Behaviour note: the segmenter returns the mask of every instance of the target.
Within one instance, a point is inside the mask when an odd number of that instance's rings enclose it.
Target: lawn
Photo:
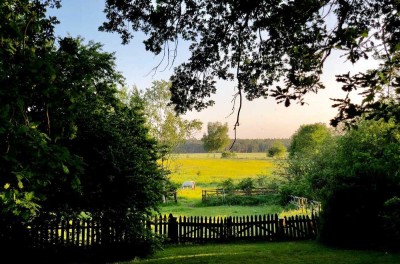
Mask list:
[[[247,206],[237,206],[239,205],[231,206],[226,205],[220,206],[210,206],[208,207],[190,203],[186,202],[181,202],[177,205],[171,204],[172,205],[162,206],[160,209],[162,215],[171,213],[175,216],[193,216],[220,217],[235,216],[256,215],[273,214],[278,213],[278,214],[283,212],[283,207],[276,205],[269,205]]]
[[[297,242],[269,242],[247,243],[217,244],[197,245],[169,246],[164,249],[159,251],[154,255],[148,258],[124,263],[158,263],[162,264],[177,263],[240,263],[256,264],[260,263],[267,264],[269,263],[300,264],[389,264],[400,263],[400,255],[374,251],[346,250],[332,248],[321,245],[314,241],[301,241]]]

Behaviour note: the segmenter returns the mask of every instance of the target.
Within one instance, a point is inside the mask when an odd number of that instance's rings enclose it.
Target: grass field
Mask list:
[[[238,157],[233,159],[221,159],[219,153],[215,154],[205,153],[200,154],[183,154],[175,155],[172,160],[169,167],[172,173],[171,173],[170,177],[173,182],[180,184],[185,181],[194,181],[201,186],[214,186],[218,183],[226,179],[231,178],[238,181],[238,180],[249,177],[266,176],[270,176],[275,167],[275,159],[267,158],[265,153],[238,153]]]
[[[266,264],[270,263],[299,264],[391,264],[400,263],[400,255],[373,251],[349,250],[344,250],[326,247],[314,241],[299,241],[297,242],[271,242],[223,244],[218,244],[178,246],[170,246],[161,251],[158,251],[154,256],[141,260],[137,260],[123,263],[158,263],[162,264],[183,263],[232,263],[230,264],[243,263],[256,264],[261,263]]]
[[[203,153],[201,154],[183,154],[175,155],[172,160],[170,166],[172,173],[170,177],[173,182],[180,184],[184,181],[195,181],[197,185],[195,190],[189,189],[178,189],[178,204],[172,203],[162,205],[160,209],[160,214],[167,214],[171,213],[175,216],[240,216],[249,215],[280,214],[280,216],[287,215],[299,214],[302,212],[287,212],[281,205],[270,205],[262,204],[255,206],[205,206],[201,204],[202,190],[216,188],[221,181],[230,178],[237,182],[241,179],[249,177],[254,178],[261,176],[272,178],[272,172],[277,166],[277,161],[267,157],[265,153],[238,153],[237,157],[233,159],[220,159],[221,154],[215,154]]]
[[[227,205],[219,206],[199,206],[199,204],[192,203],[191,201],[181,201],[176,205],[174,204],[170,204],[166,206],[162,206],[160,209],[162,215],[171,213],[175,216],[198,216],[217,217],[236,216],[255,215],[274,214],[276,213],[281,214],[284,210],[282,206],[276,205],[269,205],[247,206],[237,206],[239,205],[231,206]]]

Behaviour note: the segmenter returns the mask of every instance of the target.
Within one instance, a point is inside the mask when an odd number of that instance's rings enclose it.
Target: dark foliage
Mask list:
[[[58,1],[22,1],[8,0],[0,2],[0,80],[0,216],[2,220],[0,228],[0,240],[24,241],[23,236],[5,236],[7,230],[21,230],[20,226],[27,225],[33,220],[51,215],[76,215],[83,211],[94,217],[105,219],[117,219],[136,228],[161,199],[161,191],[165,176],[157,164],[156,142],[149,136],[145,123],[142,104],[133,97],[123,103],[118,88],[124,86],[124,78],[115,70],[114,55],[102,51],[101,44],[90,42],[84,45],[83,40],[70,37],[56,39],[54,35],[55,18],[46,18],[46,9],[50,6],[58,6]],[[144,232],[143,226],[132,231],[139,242]]]
[[[344,179],[341,182],[324,201],[323,209],[321,217],[321,241],[325,243],[341,247],[364,248],[384,248],[388,243],[386,235],[383,231],[383,219],[381,215],[383,208],[383,203],[393,195],[396,184],[389,180],[386,175],[375,173],[362,174]]]
[[[358,123],[358,129],[350,131],[346,134],[336,139],[337,144],[326,147],[319,156],[315,156],[312,165],[304,179],[308,183],[311,194],[315,195],[322,201],[323,209],[321,217],[322,223],[320,231],[322,241],[326,243],[341,246],[387,249],[399,249],[398,244],[392,242],[399,238],[394,230],[398,225],[395,215],[399,213],[396,208],[395,198],[400,195],[399,174],[399,127],[393,122],[388,123],[382,121],[365,121]]]
[[[365,112],[372,113],[371,118],[390,117],[396,116],[398,121],[399,75],[394,73],[399,66],[400,34],[398,30],[400,22],[399,12],[400,4],[398,0],[357,0],[351,1],[339,0],[249,1],[176,0],[172,1],[153,1],[145,0],[123,1],[107,0],[105,10],[107,20],[100,29],[117,32],[122,36],[123,43],[127,43],[135,31],[143,31],[148,37],[144,42],[146,49],[156,54],[163,53],[168,64],[173,63],[177,50],[178,40],[190,41],[191,58],[175,68],[175,72],[171,79],[172,101],[178,113],[183,113],[191,109],[201,110],[215,103],[210,98],[216,91],[216,79],[231,80],[236,78],[238,82],[237,94],[240,99],[238,111],[240,113],[242,93],[249,99],[273,97],[279,102],[289,106],[293,100],[304,105],[304,95],[311,92],[315,93],[324,88],[320,80],[326,58],[335,50],[343,52],[346,59],[352,63],[362,63],[363,59],[377,58],[381,59],[381,66],[369,72],[352,75],[345,73],[336,77],[343,84],[342,89],[349,93],[356,90],[363,95],[364,100],[361,104],[353,103],[349,98],[337,99],[335,105],[339,111],[338,115],[331,123],[336,126],[340,120],[352,120]],[[276,84],[283,80],[283,85]]]

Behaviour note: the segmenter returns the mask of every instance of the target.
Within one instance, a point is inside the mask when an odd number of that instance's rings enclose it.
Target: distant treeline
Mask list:
[[[266,152],[272,145],[274,141],[281,141],[287,149],[290,144],[290,139],[286,138],[281,139],[237,139],[233,148],[232,151],[240,153],[247,153]],[[174,152],[177,153],[204,153],[206,152],[203,147],[203,142],[198,139],[190,139],[185,142],[177,147]]]

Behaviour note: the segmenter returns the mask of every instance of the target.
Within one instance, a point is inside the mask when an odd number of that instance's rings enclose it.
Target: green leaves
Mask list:
[[[317,124],[303,125],[296,131],[292,137],[291,145],[289,149],[290,157],[307,157],[312,156],[320,151],[324,146],[332,137],[331,132],[325,124],[319,123],[315,123]]]
[[[344,104],[337,104],[339,114],[331,123],[335,124],[348,120],[350,124],[364,113],[379,112],[380,117],[397,115],[393,111],[385,113],[369,105],[392,96],[393,92],[399,85],[394,73],[399,67],[400,34],[398,34],[399,18],[399,6],[396,0],[317,1],[313,0],[275,1],[215,1],[209,0],[164,2],[155,8],[151,1],[136,0],[129,3],[107,0],[105,10],[107,20],[100,29],[120,33],[124,44],[138,31],[144,32],[149,38],[144,41],[146,49],[158,54],[170,45],[174,45],[181,39],[190,42],[191,57],[185,62],[177,66],[171,80],[171,100],[177,112],[182,113],[194,109],[199,111],[214,104],[212,96],[217,91],[216,80],[238,80],[241,91],[250,100],[261,97],[274,97],[278,103],[284,103],[288,108],[294,100],[304,105],[304,96],[308,93],[316,93],[325,86],[320,79],[326,59],[337,50],[342,53],[347,60],[354,64],[366,64],[372,58],[380,60],[382,65],[381,75],[373,78],[357,78],[370,75],[367,71],[353,77],[348,76],[342,90],[351,93],[358,89],[371,89],[366,93],[362,92],[363,96],[367,97],[363,104],[353,103],[343,98],[339,98]],[[381,94],[372,99],[370,95],[379,90]],[[343,74],[339,82],[344,82],[346,74]]]
[[[220,151],[227,147],[229,144],[230,140],[228,134],[228,127],[227,123],[223,124],[219,122],[209,122],[207,126],[207,134],[204,134],[201,140],[202,140],[204,145],[204,149],[209,152],[215,152]]]
[[[53,29],[55,18],[47,18],[46,8],[52,5],[58,6],[60,1],[11,1],[0,1],[0,100],[0,217],[6,216],[14,222],[27,222],[36,217],[38,213],[56,212],[61,213],[68,210],[85,210],[94,214],[112,212],[118,212],[124,217],[131,211],[141,217],[157,205],[161,198],[161,191],[165,176],[157,164],[156,142],[148,136],[141,104],[126,104],[119,99],[117,88],[124,84],[124,78],[116,71],[114,55],[101,51],[101,44],[90,42],[85,44],[83,40],[70,37],[59,39],[56,44]]]
[[[64,173],[67,174],[71,173],[70,172],[68,168],[68,167],[63,164],[62,163],[62,168]]]
[[[286,148],[281,141],[274,141],[271,147],[268,149],[267,154],[270,157],[274,157],[281,158],[285,157],[287,152]]]
[[[193,133],[201,129],[202,123],[198,120],[184,120],[181,116],[177,115],[174,109],[170,104],[171,95],[170,88],[172,83],[165,81],[154,81],[151,87],[147,89],[143,94],[137,93],[143,103],[144,109],[144,113],[146,117],[146,121],[149,128],[149,132],[151,136],[158,141],[158,146],[163,166],[167,169],[169,163],[168,161],[172,152],[178,145],[182,143],[188,138],[190,138]]]

